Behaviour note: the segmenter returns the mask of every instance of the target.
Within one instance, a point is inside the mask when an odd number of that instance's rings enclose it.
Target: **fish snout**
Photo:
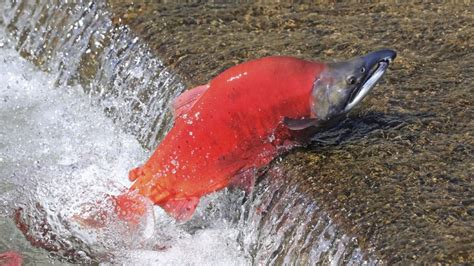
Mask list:
[[[377,51],[368,54],[362,57],[362,59],[365,63],[366,69],[371,69],[381,62],[385,62],[390,63],[396,58],[397,54],[394,50],[388,49],[382,49]]]

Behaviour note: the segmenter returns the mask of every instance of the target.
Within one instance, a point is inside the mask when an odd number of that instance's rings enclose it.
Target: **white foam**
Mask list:
[[[176,244],[157,256],[157,252],[144,250],[131,250],[124,254],[119,255],[119,259],[122,263],[132,265],[244,265],[248,264],[242,256],[238,246],[233,239],[237,237],[238,230],[220,229],[210,229],[198,231],[194,236],[187,236],[180,239]]]

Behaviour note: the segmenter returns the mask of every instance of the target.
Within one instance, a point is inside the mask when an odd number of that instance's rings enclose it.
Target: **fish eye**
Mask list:
[[[356,82],[357,81],[355,77],[354,76],[350,76],[347,80],[347,84],[350,85],[354,85]]]
[[[360,71],[361,73],[365,73],[366,69],[365,67],[361,67]]]

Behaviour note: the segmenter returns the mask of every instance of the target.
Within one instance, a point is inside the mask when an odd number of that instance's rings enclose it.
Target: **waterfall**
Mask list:
[[[25,1],[12,1],[4,4],[3,21],[16,49],[26,58],[36,64],[43,70],[54,74],[58,85],[81,84],[87,94],[100,103],[104,110],[120,127],[134,135],[144,147],[151,149],[155,147],[160,138],[169,128],[171,118],[166,109],[173,98],[185,89],[179,78],[168,70],[161,61],[153,56],[144,44],[139,43],[137,38],[132,35],[127,27],[115,25],[110,20],[106,5],[103,1],[52,1]]]

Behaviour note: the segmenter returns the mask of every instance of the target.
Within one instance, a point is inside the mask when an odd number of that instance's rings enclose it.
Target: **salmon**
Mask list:
[[[393,50],[384,49],[343,62],[326,63],[304,60],[292,57],[278,56],[268,57],[243,63],[230,68],[213,79],[209,83],[184,92],[173,102],[172,107],[175,117],[174,125],[146,163],[130,171],[129,179],[134,182],[127,193],[115,197],[117,211],[122,219],[135,220],[146,212],[141,196],[147,198],[178,220],[187,220],[192,217],[201,197],[234,184],[249,188],[252,184],[251,180],[256,170],[266,165],[282,152],[287,151],[305,139],[309,135],[302,133],[311,128],[323,128],[344,116],[367,95],[387,69],[389,64],[397,56]]]

